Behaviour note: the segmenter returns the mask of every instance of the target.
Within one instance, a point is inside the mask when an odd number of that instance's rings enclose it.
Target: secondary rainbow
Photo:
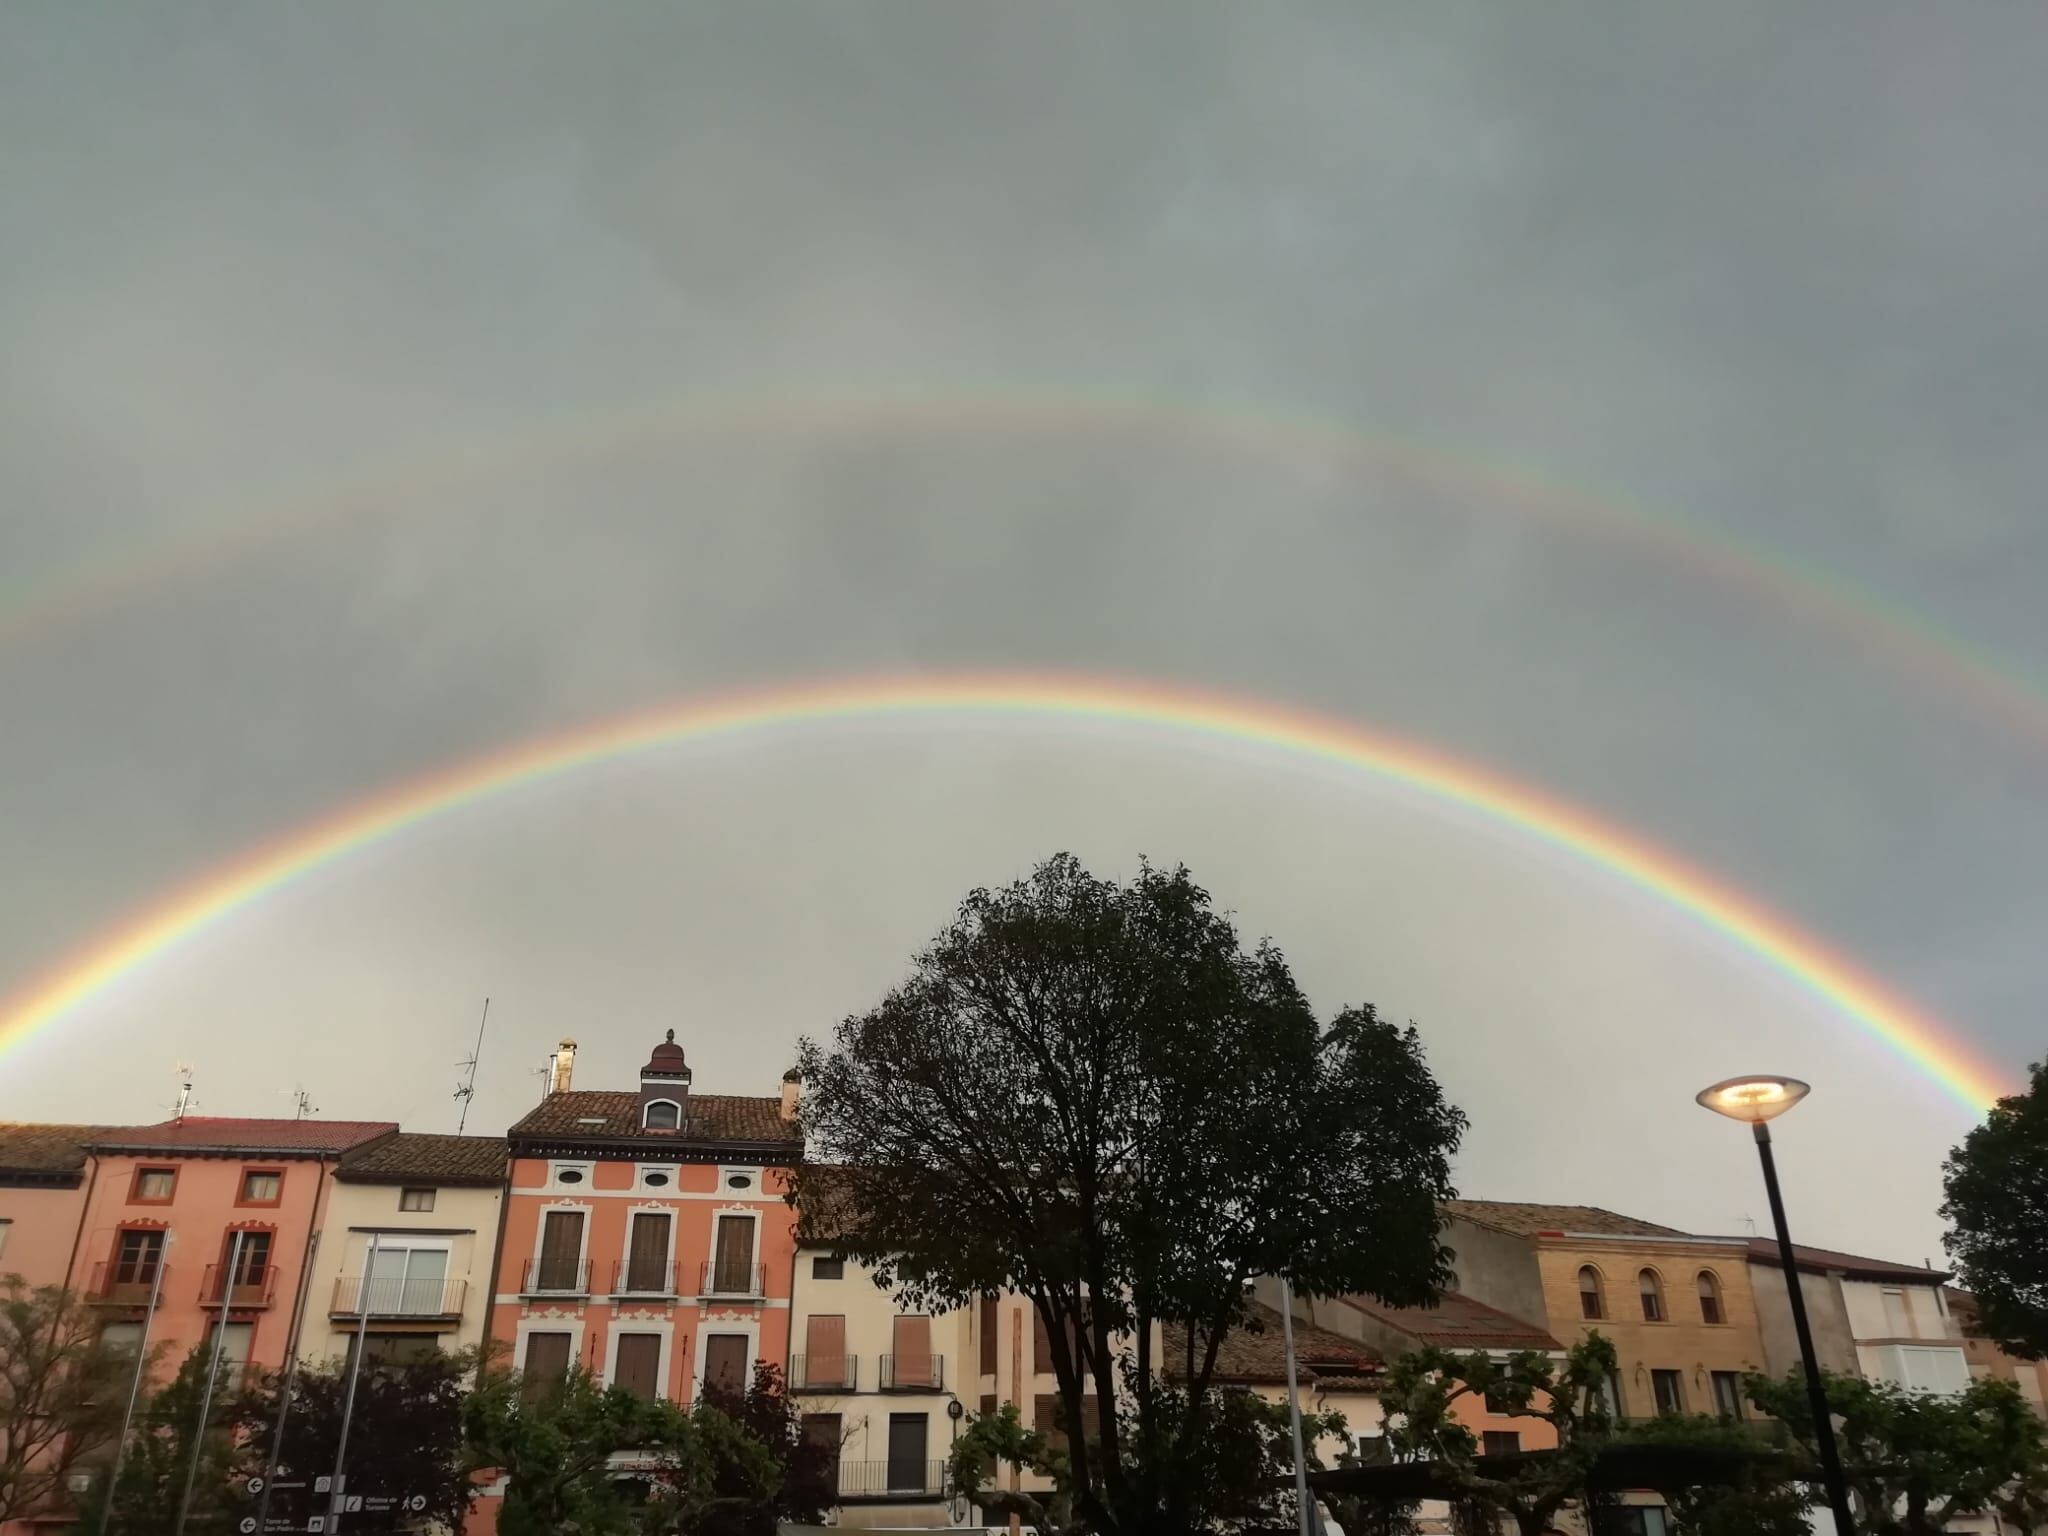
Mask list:
[[[1307,711],[1146,681],[1036,673],[987,673],[852,678],[693,699],[600,720],[505,748],[402,783],[263,844],[166,896],[84,946],[0,1004],[0,1053],[74,1013],[110,986],[252,903],[359,851],[443,815],[580,769],[669,745],[801,725],[917,717],[1025,717],[1057,722],[1105,722],[1245,744],[1359,770],[1505,826],[1635,886],[1766,963],[1922,1070],[1971,1111],[1983,1111],[2006,1089],[2001,1076],[1944,1026],[1831,949],[1761,906],[1640,838],[1550,796],[1430,748]]]

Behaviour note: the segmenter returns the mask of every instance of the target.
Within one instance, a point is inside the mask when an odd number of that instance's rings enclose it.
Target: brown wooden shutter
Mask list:
[[[1054,1369],[1049,1336],[1042,1313],[1034,1306],[1033,1311],[1033,1370],[1038,1373],[1051,1373]]]
[[[933,1364],[930,1340],[930,1317],[921,1315],[898,1315],[894,1321],[892,1344],[894,1359],[893,1385],[902,1388],[918,1387],[929,1388],[933,1386]]]
[[[998,1372],[999,1330],[999,1312],[998,1299],[994,1293],[986,1293],[981,1297],[978,1320],[979,1340],[979,1372],[985,1375],[994,1375]]]
[[[806,1362],[802,1384],[811,1387],[849,1386],[845,1348],[845,1317],[841,1315],[811,1315],[806,1324]]]
[[[745,1391],[749,1343],[747,1336],[713,1334],[707,1339],[705,1358],[705,1384],[735,1391]]]
[[[836,1456],[843,1442],[842,1415],[835,1413],[804,1414],[801,1421],[801,1437],[806,1445],[830,1449]]]
[[[613,1384],[624,1388],[643,1400],[650,1400],[660,1395],[659,1364],[661,1339],[657,1334],[623,1333],[617,1338]]]
[[[577,1289],[581,1283],[580,1267],[584,1213],[580,1210],[551,1209],[544,1213],[539,1282],[543,1289],[558,1290]]]
[[[669,1287],[667,1268],[670,1217],[667,1213],[642,1211],[634,1213],[630,1235],[627,1288],[636,1292],[666,1291]]]
[[[981,1395],[979,1402],[979,1416],[985,1418],[993,1418],[999,1409],[999,1399],[996,1393],[986,1393]]]
[[[564,1332],[536,1333],[528,1334],[522,1372],[522,1385],[529,1396],[560,1380],[566,1375],[570,1361],[571,1334]]]
[[[751,1217],[735,1215],[720,1215],[717,1225],[714,1261],[714,1288],[719,1291],[744,1293],[750,1289],[751,1254],[754,1222]]]
[[[1045,1435],[1053,1449],[1065,1450],[1067,1442],[1066,1432],[1061,1423],[1061,1406],[1058,1394],[1037,1394],[1034,1399],[1034,1418],[1033,1427]]]

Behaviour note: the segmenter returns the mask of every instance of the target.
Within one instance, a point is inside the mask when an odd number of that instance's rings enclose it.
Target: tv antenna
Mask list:
[[[473,1098],[476,1073],[488,1017],[490,998],[485,998],[476,1041],[470,1056],[457,1064],[465,1073],[463,1080],[454,1092],[454,1097],[462,1103],[458,1122],[458,1136],[464,1133],[467,1112]]]
[[[302,1085],[291,1091],[295,1102],[295,1120],[303,1120],[309,1115],[318,1114],[318,1108],[312,1104],[310,1094]]]
[[[193,1068],[187,1063],[178,1063],[174,1069],[180,1080],[180,1092],[175,1106],[174,1119],[181,1122],[185,1117],[191,1102],[193,1091]]]

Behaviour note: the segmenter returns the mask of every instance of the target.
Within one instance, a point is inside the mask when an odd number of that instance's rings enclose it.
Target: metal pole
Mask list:
[[[358,1299],[358,1325],[355,1348],[347,1385],[330,1490],[330,1510],[326,1530],[329,1536],[338,1529],[344,1502],[343,1471],[358,1382],[366,1349],[366,1336],[370,1310],[370,1293],[375,1259],[379,1249],[379,1234],[373,1231],[370,1236]]]
[[[137,1357],[115,1457],[107,1484],[99,1525],[100,1536],[105,1536],[111,1517],[115,1491],[123,1466],[148,1358],[149,1343],[173,1235],[167,1232],[153,1275],[152,1288],[137,1349]]]
[[[1297,1391],[1297,1377],[1292,1322],[1292,1295],[1290,1282],[1283,1275],[1280,1279],[1281,1311],[1285,1352],[1288,1401],[1294,1463],[1294,1479],[1298,1505],[1298,1523],[1300,1536],[1313,1536],[1312,1513],[1306,1479],[1305,1460]]]
[[[233,1291],[246,1232],[239,1229],[233,1234],[215,1328],[214,1344],[190,1461],[174,1529],[175,1536],[183,1536],[188,1516],[204,1445],[204,1437],[224,1346]]]
[[[267,1460],[257,1513],[257,1532],[266,1531],[274,1484],[279,1474],[284,1434],[299,1370],[301,1334],[320,1233],[316,1230],[311,1233],[303,1258],[297,1309],[288,1347],[288,1358],[273,1435],[273,1446]]]
[[[1824,1485],[1838,1536],[1856,1536],[1825,1390],[1815,1351],[1775,1166],[1768,1125],[1760,1120],[1753,1126],[1774,1224],[1797,1339],[1801,1354],[1809,1402],[1815,1423],[1815,1437]]]

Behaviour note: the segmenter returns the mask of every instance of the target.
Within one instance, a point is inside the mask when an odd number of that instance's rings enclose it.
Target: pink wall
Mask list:
[[[217,1307],[201,1303],[210,1266],[224,1273],[233,1229],[269,1234],[269,1268],[255,1285],[237,1288],[230,1294],[229,1322],[251,1325],[249,1360],[273,1369],[283,1362],[300,1283],[306,1240],[323,1207],[334,1160],[292,1156],[149,1156],[117,1154],[101,1156],[71,1282],[77,1289],[105,1291],[114,1271],[123,1230],[158,1229],[168,1233],[163,1284],[150,1335],[152,1345],[162,1344],[166,1375],[208,1336]],[[282,1173],[281,1197],[275,1205],[240,1203],[244,1175],[251,1170]],[[137,1169],[176,1169],[170,1201],[156,1204],[135,1198]],[[137,1284],[119,1292],[120,1303],[104,1307],[109,1321],[141,1321],[147,1286]]]
[[[673,1185],[658,1191],[637,1186],[641,1164],[624,1160],[596,1161],[584,1187],[550,1189],[550,1161],[522,1157],[513,1164],[490,1336],[507,1346],[507,1364],[519,1364],[521,1325],[581,1333],[574,1359],[601,1378],[605,1375],[613,1330],[669,1329],[669,1362],[662,1389],[673,1401],[688,1402],[693,1395],[702,1332],[752,1332],[754,1357],[781,1364],[787,1357],[791,1279],[794,1261],[794,1214],[783,1200],[787,1179],[783,1169],[752,1169],[753,1183],[745,1192],[722,1187],[718,1165],[681,1163]],[[675,1298],[611,1297],[617,1268],[626,1257],[629,1216],[636,1209],[666,1210],[674,1223]],[[528,1267],[538,1256],[543,1212],[556,1206],[583,1210],[589,1295],[524,1297]],[[716,1217],[723,1213],[751,1213],[757,1221],[756,1260],[764,1273],[760,1300],[721,1298],[699,1304],[704,1269],[712,1256]]]
[[[19,1274],[32,1285],[63,1284],[86,1195],[82,1182],[77,1188],[26,1188],[0,1187],[0,1222],[5,1222],[4,1247],[0,1247],[0,1274]]]

